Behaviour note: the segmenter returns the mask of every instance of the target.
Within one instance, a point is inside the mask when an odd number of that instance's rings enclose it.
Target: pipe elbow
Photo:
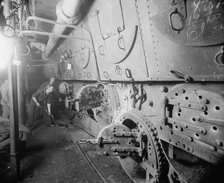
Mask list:
[[[80,18],[80,14],[76,15],[75,13],[75,9],[74,12],[72,15],[72,16],[67,15],[67,14],[63,9],[63,1],[59,1],[59,2],[56,7],[56,14],[59,20],[60,19],[63,23],[72,24],[77,24],[77,23]]]
[[[49,61],[49,57],[45,55],[47,54],[43,53],[42,52],[41,57],[44,61]]]

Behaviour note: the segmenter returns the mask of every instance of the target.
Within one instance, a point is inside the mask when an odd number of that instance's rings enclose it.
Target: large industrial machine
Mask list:
[[[26,65],[32,65],[32,60],[46,63],[43,68],[44,73],[48,75],[55,74],[61,81],[61,89],[66,96],[66,107],[77,113],[90,114],[93,119],[91,124],[83,122],[83,126],[91,132],[95,133],[97,139],[86,139],[86,142],[95,143],[98,147],[98,155],[117,156],[126,173],[137,183],[150,182],[185,182],[194,183],[203,182],[213,176],[213,170],[223,164],[224,150],[224,67],[224,0],[218,0],[81,0],[74,0],[48,1],[34,0],[32,1],[21,1],[26,10],[26,14],[21,15],[20,29],[15,30],[18,35],[24,39],[31,50],[31,61]]]

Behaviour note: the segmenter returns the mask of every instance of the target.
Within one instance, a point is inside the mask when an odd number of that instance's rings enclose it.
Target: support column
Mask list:
[[[11,177],[11,181],[14,182],[18,180],[20,170],[19,151],[19,141],[18,114],[18,103],[17,80],[17,66],[12,63],[14,58],[14,56],[11,57],[13,58],[11,58],[8,70],[9,89],[10,107],[10,159]]]

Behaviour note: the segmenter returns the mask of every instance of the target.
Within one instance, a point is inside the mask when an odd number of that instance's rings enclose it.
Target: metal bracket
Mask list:
[[[129,77],[132,87],[132,93],[131,98],[133,99],[132,106],[133,108],[137,107],[135,106],[137,102],[137,97],[136,96],[138,95],[139,91],[137,87],[135,86],[133,77],[131,72],[130,69],[126,68],[125,70],[125,74],[128,79]]]

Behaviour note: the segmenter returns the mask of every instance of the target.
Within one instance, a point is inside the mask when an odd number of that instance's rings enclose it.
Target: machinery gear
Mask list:
[[[104,155],[110,155],[119,156],[120,162],[127,174],[131,177],[134,182],[145,182],[149,183],[154,182],[166,182],[166,175],[167,165],[165,160],[163,154],[160,143],[158,138],[158,134],[156,129],[150,121],[149,117],[145,115],[138,110],[134,109],[134,110],[127,112],[123,114],[117,118],[116,122],[104,128],[99,134],[98,139],[99,149],[99,154]]]

